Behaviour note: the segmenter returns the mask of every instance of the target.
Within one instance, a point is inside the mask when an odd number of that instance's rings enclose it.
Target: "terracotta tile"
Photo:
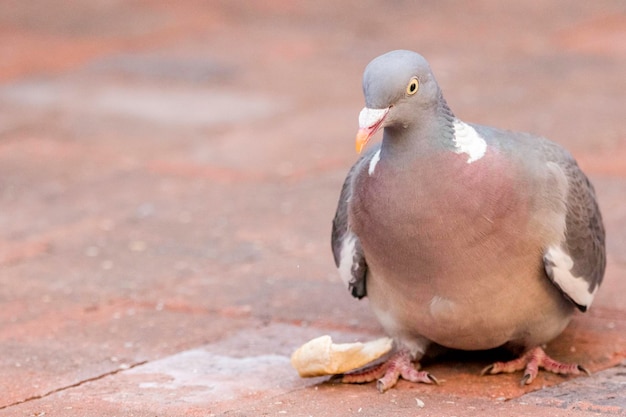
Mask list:
[[[623,52],[624,5],[610,0],[506,3],[486,0],[460,13],[455,2],[425,2],[416,8],[402,2],[251,2],[162,1],[122,2],[46,0],[37,4],[10,0],[0,4],[0,320],[0,415],[14,416],[303,415],[527,415],[584,416],[625,413],[622,362],[626,356],[626,280],[626,131],[624,120],[626,56]],[[502,352],[450,353],[424,361],[424,366],[445,383],[438,387],[405,383],[381,396],[372,385],[346,386],[322,379],[301,380],[289,364],[289,354],[308,339],[327,333],[342,341],[373,339],[383,334],[366,302],[352,299],[335,272],[329,245],[330,224],[343,178],[356,157],[352,144],[362,104],[361,77],[364,66],[377,54],[396,48],[416,49],[429,59],[455,113],[464,120],[542,134],[568,147],[594,182],[607,228],[608,267],[605,281],[589,314],[578,314],[566,331],[547,348],[558,359],[583,363],[595,373],[592,377],[564,378],[542,373],[531,387],[519,388],[517,374],[479,378],[479,369]]]

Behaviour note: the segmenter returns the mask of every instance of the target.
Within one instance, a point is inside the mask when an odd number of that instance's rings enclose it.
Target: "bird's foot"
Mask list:
[[[344,383],[365,383],[377,380],[377,389],[382,393],[396,385],[400,377],[411,382],[419,382],[431,384],[433,383],[438,384],[437,379],[426,371],[419,371],[419,363],[416,367],[411,361],[411,354],[406,350],[400,350],[383,363],[358,371],[344,375],[341,380]]]
[[[523,355],[516,359],[506,362],[497,362],[488,366],[482,370],[481,375],[504,373],[511,373],[524,369],[524,374],[520,382],[521,386],[530,384],[536,377],[538,373],[538,369],[541,368],[552,373],[564,375],[578,375],[582,373],[591,374],[588,370],[582,366],[577,364],[567,364],[556,361],[549,357],[541,347],[537,347],[527,351]]]

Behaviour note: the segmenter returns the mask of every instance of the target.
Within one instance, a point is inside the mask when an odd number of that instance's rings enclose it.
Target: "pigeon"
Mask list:
[[[342,187],[332,230],[332,250],[339,274],[354,298],[368,297],[371,309],[387,334],[394,339],[395,353],[381,364],[343,375],[343,383],[376,382],[381,393],[395,385],[400,377],[413,382],[438,383],[432,374],[419,370],[419,363],[430,344],[470,351],[502,347],[510,350],[518,359],[494,363],[483,370],[483,375],[524,370],[521,385],[532,383],[540,369],[569,376],[588,372],[582,365],[562,363],[550,358],[541,347],[564,331],[576,310],[587,311],[603,279],[606,264],[604,227],[593,186],[566,149],[542,137],[463,122],[450,109],[426,59],[413,51],[395,50],[371,60],[364,71],[363,86],[366,107],[360,112],[356,148],[362,155],[350,170]],[[361,152],[373,135],[382,128],[382,142]]]

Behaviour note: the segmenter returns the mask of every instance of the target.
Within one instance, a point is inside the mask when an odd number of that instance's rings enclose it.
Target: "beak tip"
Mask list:
[[[357,132],[355,147],[357,154],[360,154],[366,145],[371,135],[370,134],[366,129],[359,129],[358,134]]]

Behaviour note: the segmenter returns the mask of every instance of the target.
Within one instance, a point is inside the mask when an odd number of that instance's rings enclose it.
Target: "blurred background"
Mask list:
[[[569,148],[596,186],[608,231],[609,270],[588,328],[603,327],[593,320],[607,319],[616,333],[626,321],[626,140],[626,2],[613,0],[497,2],[423,1],[159,1],[3,0],[0,4],[0,374],[0,413],[30,410],[19,402],[66,387],[207,344],[219,344],[238,331],[254,332],[276,325],[286,326],[273,339],[285,355],[301,342],[296,328],[331,329],[375,335],[381,332],[364,302],[353,300],[337,277],[330,250],[330,226],[343,177],[355,159],[353,140],[362,103],[361,74],[367,62],[392,48],[421,52],[430,62],[451,108],[462,120],[543,135]],[[608,332],[603,355],[626,351],[624,340]]]

